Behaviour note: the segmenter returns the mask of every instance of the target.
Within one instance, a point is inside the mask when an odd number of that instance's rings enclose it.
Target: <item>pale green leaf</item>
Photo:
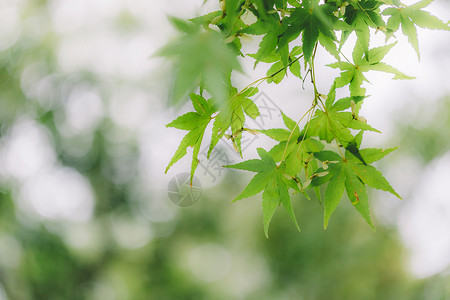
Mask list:
[[[368,51],[368,63],[371,64],[377,63],[381,61],[385,56],[397,43],[397,42],[391,44],[379,47],[373,48]]]
[[[301,68],[300,63],[297,59],[297,61],[293,62],[289,67],[290,70],[293,75],[301,79]]]
[[[419,47],[418,42],[417,35],[417,31],[415,27],[413,22],[406,16],[402,15],[401,17],[402,33],[408,37],[408,40],[416,52],[419,59],[420,59]]]
[[[367,192],[364,183],[362,183],[350,168],[345,168],[346,179],[345,180],[345,185],[348,197],[357,211],[359,212],[366,222],[370,225],[373,230],[374,228],[370,215],[370,211]]]
[[[362,157],[367,164],[370,164],[381,159],[390,153],[397,149],[396,147],[394,148],[382,149],[372,148],[360,149],[359,152]]]
[[[284,123],[288,129],[292,131],[295,127],[299,128],[296,126],[296,122],[292,120],[292,119],[287,116],[281,111],[281,112],[283,119]]]
[[[358,177],[362,179],[364,183],[373,188],[389,192],[401,199],[401,197],[392,187],[389,183],[383,176],[375,167],[368,165],[367,166],[353,163],[352,166],[358,176]]]
[[[285,129],[269,129],[267,130],[257,130],[257,131],[262,133],[273,139],[277,141],[287,141],[289,137],[290,133],[291,132]]]
[[[378,71],[383,72],[390,73],[395,75],[393,78],[393,79],[398,80],[408,80],[415,79],[415,77],[408,76],[397,69],[391,66],[381,62],[371,65],[370,66],[370,70]]]
[[[269,78],[267,80],[268,84],[269,83],[273,82],[277,84],[280,83],[286,74],[286,72],[284,69],[283,63],[280,61],[278,61],[278,62],[272,65],[267,72],[267,76],[269,76]]]
[[[208,114],[210,110],[210,106],[206,99],[203,97],[199,95],[192,93],[190,96],[191,100],[195,110],[200,114]]]
[[[340,60],[339,53],[336,44],[334,40],[320,33],[319,36],[319,43],[333,56],[338,60]]]
[[[340,202],[344,192],[345,182],[345,176],[342,172],[342,168],[338,168],[338,169],[328,184],[325,194],[324,199],[324,206],[325,210],[324,217],[324,228],[326,229],[328,225],[329,220],[332,214]]]
[[[291,219],[294,223],[297,229],[300,231],[300,229],[296,219],[294,211],[292,207],[291,200],[289,194],[288,189],[282,177],[282,175],[278,175],[277,178],[277,183],[279,191],[279,197],[281,201],[281,202]]]
[[[256,195],[264,189],[271,178],[273,177],[273,173],[275,169],[271,170],[268,170],[258,173],[253,177],[249,183],[244,189],[233,201],[233,202],[246,198]]]
[[[194,146],[199,140],[200,136],[203,136],[203,133],[206,127],[207,126],[201,126],[189,132],[182,140],[177,150],[166,168],[165,173],[166,171],[166,174],[170,167],[185,155],[186,155],[186,151],[188,147],[194,147]]]
[[[268,238],[268,231],[270,222],[280,202],[279,194],[276,188],[276,179],[274,178],[269,182],[264,190],[262,197],[263,201],[262,200],[263,217],[264,231],[267,238]]]
[[[189,112],[179,117],[168,124],[167,123],[166,127],[171,127],[183,130],[191,130],[197,128],[199,123],[202,119],[202,117],[199,113],[195,112]]]
[[[423,28],[433,29],[450,30],[450,27],[439,19],[428,12],[420,10],[413,10],[415,11],[411,11],[408,15],[415,24]]]
[[[253,159],[232,165],[227,165],[223,167],[230,168],[244,170],[255,172],[262,172],[267,169],[267,164],[261,160],[259,159]]]
[[[259,110],[257,106],[253,101],[248,98],[245,98],[242,104],[242,106],[246,114],[253,119],[257,118],[256,117],[260,116],[260,114]]]
[[[262,148],[257,148],[257,152],[261,159],[265,162],[271,167],[275,168],[276,166],[275,162],[272,157],[267,151]]]
[[[424,8],[433,2],[433,0],[423,0],[421,1],[420,1],[408,7],[408,9],[414,10],[418,10]]]

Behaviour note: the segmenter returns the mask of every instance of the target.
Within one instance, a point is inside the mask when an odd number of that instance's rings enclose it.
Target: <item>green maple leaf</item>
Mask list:
[[[269,55],[259,61],[266,63],[273,63],[271,67],[267,70],[267,82],[269,83],[273,82],[276,84],[280,83],[287,74],[287,69],[295,76],[301,78],[301,68],[299,60],[300,56],[298,56],[302,54],[302,46],[295,46],[291,51],[288,56],[288,63],[287,68],[285,65],[282,59],[280,54],[274,51]],[[249,56],[255,58],[258,62],[258,58],[257,54],[249,54]]]
[[[258,131],[279,142],[277,145],[273,146],[269,153],[273,157],[276,162],[280,162],[284,159],[283,168],[284,166],[284,173],[290,177],[287,183],[290,187],[298,192],[301,192],[305,197],[309,199],[309,195],[304,191],[308,186],[303,186],[299,179],[299,175],[303,171],[306,178],[313,174],[318,168],[316,160],[311,161],[312,153],[323,150],[324,146],[321,142],[311,137],[307,138],[300,131],[296,123],[282,112],[283,120],[288,130],[284,129],[276,129],[260,130]],[[319,188],[313,187],[317,195],[320,193]],[[320,200],[320,196],[316,197]]]
[[[221,16],[223,15],[223,12],[220,10],[212,12],[211,12],[205,15],[189,19],[191,22],[197,25],[207,26],[211,24],[212,22],[216,20]]]
[[[386,26],[380,15],[379,8],[383,3],[383,2],[371,0],[364,0],[360,1],[348,1],[349,4],[346,8],[344,16],[344,19],[347,24],[351,25],[352,29],[346,31],[344,40],[341,41],[341,44],[343,44],[351,31],[355,31],[358,41],[361,45],[364,51],[367,52],[369,47],[370,33],[370,28],[382,28]]]
[[[259,45],[259,49],[257,53],[256,52],[256,57],[257,61],[259,61],[267,57],[268,56],[277,48],[278,44],[278,37],[281,32],[281,24],[279,23],[275,23],[271,29],[263,38],[260,44]],[[280,47],[277,52],[280,53]]]
[[[208,152],[208,159],[212,151],[219,141],[225,134],[228,129],[231,128],[231,139],[233,143],[233,146],[238,153],[242,156],[241,142],[242,134],[244,130],[245,116],[246,115],[254,119],[260,115],[259,109],[253,101],[248,97],[250,97],[258,93],[258,88],[250,88],[238,93],[236,89],[232,88],[230,96],[230,100],[215,117],[215,120],[213,125],[211,143]]]
[[[371,71],[377,71],[394,74],[393,79],[413,79],[415,78],[406,75],[395,68],[382,62],[381,61],[389,51],[396,43],[391,44],[384,46],[373,48],[366,52],[364,50],[360,43],[356,42],[352,55],[353,57],[353,64],[341,61],[328,65],[333,68],[339,69],[342,71],[339,78],[335,78],[336,88],[339,88],[349,84],[349,88],[352,96],[364,96],[366,91],[365,89],[361,87],[363,81],[368,81],[366,77],[362,74],[365,72]]]
[[[360,104],[364,98],[363,96],[356,96],[343,98],[335,101],[335,92],[336,84],[334,84],[330,90],[325,103],[325,110],[316,110],[315,115],[302,131],[305,137],[312,137],[317,136],[319,139],[324,140],[330,143],[335,140],[342,146],[346,147],[355,139],[350,130],[351,129],[365,131],[370,131],[379,132],[379,131],[366,123],[366,121],[361,121],[356,111],[349,112],[344,110],[350,108],[353,102],[356,106]]]
[[[324,227],[327,227],[331,216],[341,201],[345,189],[349,198],[355,208],[369,225],[373,228],[373,224],[371,220],[367,192],[366,185],[373,188],[389,192],[401,199],[389,183],[378,170],[369,164],[384,157],[384,156],[396,149],[388,149],[385,150],[370,148],[357,150],[361,158],[356,157],[348,148],[345,152],[345,159],[334,152],[330,151],[322,151],[315,154],[316,158],[324,162],[329,162],[326,172],[323,168],[319,168],[316,172],[318,174],[328,172],[326,176],[313,178],[311,185],[318,186],[328,182],[324,198]]]
[[[249,160],[233,165],[229,165],[224,167],[256,172],[256,174],[245,188],[232,202],[253,196],[263,191],[262,197],[263,219],[265,235],[268,237],[268,233],[269,225],[275,211],[279,205],[281,203],[294,223],[298,230],[300,230],[293,210],[289,194],[289,189],[282,169],[277,166],[271,155],[261,148],[257,149],[260,159],[255,159]]]
[[[336,39],[333,29],[333,23],[338,19],[333,16],[334,6],[330,2],[319,6],[319,1],[315,0],[310,1],[303,1],[302,3],[303,7],[297,7],[291,12],[290,16],[286,19],[286,23],[289,25],[281,35],[279,43],[282,46],[287,44],[291,41],[296,38],[302,33],[302,47],[305,61],[309,61],[313,53],[314,48],[321,34],[332,40],[336,40]]]
[[[391,7],[384,10],[382,15],[391,15],[387,23],[387,31],[386,40],[390,38],[399,28],[400,24],[401,24],[403,34],[408,37],[408,40],[416,52],[419,59],[420,59],[419,45],[418,43],[416,25],[423,28],[433,29],[450,30],[450,26],[446,24],[428,12],[421,10],[423,8],[429,5],[433,0],[424,0],[407,7]]]
[[[264,18],[260,18],[254,23],[242,29],[239,33],[241,34],[264,35],[259,45],[257,53],[252,56],[256,59],[255,66],[260,61],[264,61],[267,57],[272,56],[274,52],[279,56],[285,67],[287,67],[288,63],[289,49],[287,44],[281,44],[278,42],[281,34],[284,32],[288,25],[280,20],[280,16],[276,13],[265,14]],[[267,7],[265,8],[273,7],[273,3],[266,3],[260,5]],[[283,4],[279,4],[276,6],[284,6]]]
[[[205,130],[211,119],[211,117],[215,110],[211,100],[207,100],[199,95],[191,94],[190,97],[196,112],[189,112],[183,115],[166,125],[166,126],[189,131],[189,132],[182,140],[174,155],[166,168],[165,172],[167,173],[171,166],[186,155],[187,147],[193,147],[193,155],[191,167],[191,174],[190,178],[191,182],[194,174],[199,162],[197,157],[199,153]]]
[[[224,10],[220,16],[213,20],[213,23],[218,26],[226,38],[232,37],[236,37],[236,36],[243,28],[248,27],[241,19],[242,14],[244,13],[246,9],[243,5],[245,0],[228,0],[223,2],[225,5]],[[234,39],[235,42],[239,41],[239,39]],[[240,48],[240,45],[237,47]]]
[[[296,176],[300,169],[302,162],[306,161],[311,153],[321,151],[325,146],[319,141],[310,137],[306,138],[304,134],[300,132],[300,130],[294,121],[288,117],[282,112],[283,119],[287,129],[278,128],[265,130],[258,130],[258,131],[279,142],[279,143],[272,148],[269,152],[276,162],[280,162],[283,158],[283,154],[286,160],[285,173],[291,176]]]
[[[200,26],[192,22],[183,22],[173,18],[177,22],[172,22],[176,28],[182,32],[181,36],[158,51],[156,55],[167,57],[173,59],[176,73],[172,94],[172,102],[175,104],[182,104],[185,96],[195,90],[199,83],[213,96],[218,103],[224,103],[226,99],[230,85],[229,80],[232,70],[241,70],[240,65],[236,57],[237,53],[228,45],[224,41],[224,35],[213,30],[205,31],[200,30]]]

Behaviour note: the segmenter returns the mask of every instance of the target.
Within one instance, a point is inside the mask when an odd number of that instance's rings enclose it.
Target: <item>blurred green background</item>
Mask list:
[[[323,231],[323,207],[296,194],[293,199],[302,232],[297,232],[284,213],[278,212],[271,224],[270,239],[264,238],[259,196],[233,204],[229,201],[241,190],[248,179],[245,174],[229,171],[219,173],[221,179],[207,184],[204,176],[199,178],[203,187],[200,200],[188,208],[179,208],[168,199],[167,184],[179,172],[188,170],[188,163],[165,176],[164,169],[182,134],[164,128],[165,123],[179,113],[166,106],[171,72],[168,62],[148,57],[174,36],[165,14],[189,17],[218,4],[201,5],[203,1],[137,1],[1,0],[0,5],[0,299],[219,299],[450,299],[450,190],[450,103],[448,77],[450,66],[450,44],[447,32],[435,36],[440,42],[426,44],[422,61],[428,72],[415,72],[416,80],[390,96],[411,103],[409,110],[399,105],[378,109],[384,140],[376,146],[400,146],[380,167],[405,199],[402,203],[383,193],[371,193],[377,232],[372,231],[346,201],[338,209],[328,229]],[[448,11],[448,3],[441,1],[436,8]],[[435,85],[426,84],[431,72]]]

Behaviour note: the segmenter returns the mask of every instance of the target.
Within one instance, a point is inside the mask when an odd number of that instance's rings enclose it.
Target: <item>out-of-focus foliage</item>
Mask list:
[[[247,201],[237,208],[227,201],[230,192],[238,193],[241,181],[237,176],[227,176],[221,186],[205,191],[201,201],[189,209],[176,209],[168,200],[164,190],[162,195],[147,186],[158,178],[149,178],[144,167],[146,151],[151,152],[140,136],[147,120],[157,116],[149,114],[150,106],[157,110],[157,102],[142,95],[150,95],[156,87],[148,84],[149,74],[144,72],[138,80],[119,64],[122,54],[107,60],[108,51],[95,58],[111,62],[107,65],[90,63],[83,44],[101,46],[90,35],[107,35],[115,37],[102,43],[122,45],[129,39],[141,45],[130,37],[141,34],[145,27],[134,11],[133,18],[125,11],[100,19],[110,26],[106,29],[98,24],[81,28],[81,42],[73,31],[78,18],[64,29],[51,24],[65,10],[57,7],[58,1],[31,1],[2,2],[10,5],[8,13],[17,13],[21,32],[16,41],[0,53],[0,299],[23,300],[46,299],[297,299],[427,299],[427,295],[441,293],[442,281],[438,277],[425,280],[413,280],[404,269],[404,250],[397,239],[395,230],[379,226],[375,234],[346,205],[334,215],[341,225],[324,231],[318,217],[322,211],[315,201],[306,201],[302,208],[301,233],[297,232],[282,214],[275,214],[272,239],[267,240],[261,232],[257,201]],[[95,18],[100,18],[101,12],[94,11]],[[133,118],[126,118],[131,108]]]
[[[407,124],[397,124],[401,129],[402,134],[400,136],[404,150],[415,156],[423,162],[421,163],[428,163],[433,159],[442,155],[450,149],[450,99],[447,97],[440,101],[430,109],[428,111],[424,108],[420,109],[423,113],[412,116],[411,122]],[[424,119],[430,123],[424,124]]]

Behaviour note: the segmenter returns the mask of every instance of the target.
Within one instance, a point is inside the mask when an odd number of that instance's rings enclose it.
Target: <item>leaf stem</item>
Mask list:
[[[315,106],[311,106],[303,115],[299,120],[291,131],[287,141],[286,144],[282,157],[281,162],[280,160],[280,165],[278,167],[280,166],[285,157],[289,143],[292,137],[293,133],[305,116],[313,110]]]

